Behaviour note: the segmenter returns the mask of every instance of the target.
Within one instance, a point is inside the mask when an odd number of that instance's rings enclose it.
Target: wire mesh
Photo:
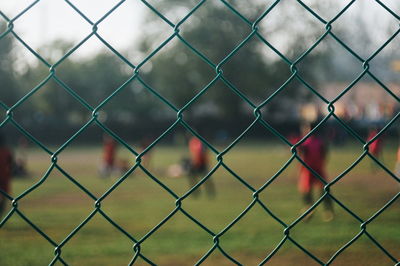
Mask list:
[[[98,29],[109,16],[125,2],[124,0],[117,3],[97,21],[93,21],[68,0],[64,0],[70,8],[85,20],[93,29],[89,34],[53,64],[49,63],[14,31],[14,25],[41,0],[36,0],[15,16],[10,18],[0,11],[0,15],[7,23],[7,28],[0,36],[0,40],[11,36],[40,61],[49,71],[48,75],[35,87],[10,107],[0,101],[1,108],[5,114],[5,119],[1,122],[0,128],[10,124],[33,142],[48,155],[50,162],[49,168],[39,181],[20,194],[14,197],[0,190],[12,206],[10,212],[0,221],[0,230],[13,215],[18,215],[54,247],[54,257],[50,265],[57,263],[67,264],[62,255],[63,247],[96,215],[102,216],[122,234],[132,241],[133,253],[130,265],[134,264],[140,258],[150,265],[155,265],[151,258],[146,256],[140,246],[174,216],[180,212],[210,236],[213,245],[196,264],[202,264],[217,249],[234,264],[242,264],[222,248],[221,237],[234,227],[255,205],[259,206],[281,225],[283,231],[281,241],[259,264],[266,264],[286,242],[290,242],[320,265],[329,265],[344,251],[352,245],[362,236],[369,238],[394,264],[400,264],[395,256],[382,246],[376,238],[368,232],[368,226],[399,198],[399,192],[374,214],[365,220],[358,216],[330,192],[331,188],[366,157],[370,158],[399,184],[400,179],[369,152],[369,145],[385,133],[399,117],[399,113],[391,120],[371,139],[366,141],[335,113],[335,104],[355,86],[363,77],[368,76],[376,82],[399,103],[399,98],[381,81],[371,71],[369,62],[381,52],[399,33],[400,28],[380,47],[367,58],[360,56],[333,32],[334,23],[356,2],[352,0],[329,21],[324,19],[308,5],[299,0],[292,2],[300,5],[319,23],[325,27],[325,32],[306,51],[293,61],[287,58],[263,36],[259,29],[261,21],[268,19],[268,14],[279,4],[279,0],[266,7],[265,11],[255,20],[251,21],[232,5],[224,0],[220,0],[221,4],[246,24],[251,31],[232,51],[227,51],[227,56],[219,62],[214,62],[194,46],[180,34],[180,27],[205,4],[206,0],[200,1],[177,23],[172,22],[151,4],[144,0],[140,1],[171,28],[171,35],[143,59],[139,64],[135,65],[119,52],[98,33]],[[101,196],[97,197],[87,188],[65,172],[58,162],[58,157],[70,144],[75,139],[92,124],[95,124],[110,135],[120,144],[129,150],[136,158],[136,163]],[[135,80],[140,83],[161,102],[176,113],[176,121],[143,151],[139,152],[134,149],[115,132],[102,123],[98,117],[103,107]],[[181,197],[146,169],[142,163],[143,156],[152,149],[180,124],[192,134],[200,139],[214,154],[218,162],[202,180]],[[36,94],[52,79],[92,114],[90,120],[56,150],[52,150],[37,139],[13,118],[14,111]],[[19,208],[18,202],[45,183],[51,172],[57,169],[70,181],[93,200],[94,206],[92,212],[60,242],[55,241],[25,215]],[[176,208],[141,238],[137,239],[111,218],[107,214],[102,208],[102,202],[118,187],[123,185],[125,179],[132,173],[139,168],[175,199]],[[96,38],[125,63],[132,71],[132,75],[123,84],[96,106],[92,106],[81,97],[57,75],[57,68],[78,49],[91,38]],[[214,79],[181,108],[177,107],[144,81],[141,75],[141,67],[174,40],[178,40],[215,71]],[[219,150],[194,130],[184,117],[185,111],[213,86],[217,81],[221,81],[246,104],[253,109],[254,117],[252,123],[232,142],[224,150]],[[224,66],[250,41],[255,39],[262,43],[283,60],[291,72],[290,78],[269,97],[260,104],[256,104],[229,81],[223,72]],[[253,200],[246,208],[221,231],[214,232],[191,215],[183,206],[183,201],[212,176],[218,168],[224,168],[252,194]],[[246,134],[257,124],[262,126],[271,132],[292,151],[291,158],[261,187],[254,187],[224,163],[224,156],[243,139]],[[341,208],[359,222],[360,230],[356,236],[336,251],[328,261],[323,261],[293,238],[290,234],[293,228],[316,208],[326,198],[330,198]],[[262,109],[285,88],[291,80],[297,80],[323,102],[327,110],[327,114],[317,126],[296,143],[292,143],[263,118]],[[302,160],[297,149],[317,130],[326,123],[328,119],[334,119],[351,135],[356,139],[363,148],[363,152],[356,161],[329,183]],[[311,85],[304,80],[299,72],[298,65],[305,58],[328,36],[332,38],[355,58],[363,68],[362,72],[343,90],[332,100],[326,99]],[[308,169],[324,183],[324,194],[305,212],[290,224],[284,222],[268,208],[266,203],[258,197],[293,161],[298,161]],[[379,0],[374,0],[398,21],[400,16]]]

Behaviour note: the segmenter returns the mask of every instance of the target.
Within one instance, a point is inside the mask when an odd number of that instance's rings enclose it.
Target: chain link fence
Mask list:
[[[1,121],[0,128],[10,125],[14,127],[48,154],[50,167],[40,180],[22,193],[14,197],[0,190],[11,206],[11,211],[0,221],[0,229],[15,215],[20,217],[54,247],[54,259],[50,262],[51,266],[58,262],[64,265],[69,265],[62,255],[63,247],[96,215],[102,216],[121,233],[132,241],[133,253],[130,265],[135,264],[139,258],[151,265],[156,265],[141,249],[141,245],[176,214],[181,213],[209,235],[213,245],[196,264],[202,264],[217,249],[234,264],[242,264],[222,248],[221,237],[237,224],[254,206],[258,205],[282,226],[282,239],[270,253],[259,264],[265,264],[275,255],[285,242],[290,242],[320,265],[328,265],[334,262],[336,258],[362,236],[366,237],[388,257],[394,264],[399,265],[398,259],[380,244],[374,236],[368,232],[368,225],[372,223],[390,206],[400,197],[399,192],[374,214],[364,221],[347,206],[330,193],[331,188],[355,167],[366,157],[370,158],[399,184],[400,179],[389,169],[369,152],[369,145],[383,135],[399,117],[399,112],[371,139],[366,141],[335,113],[335,104],[355,86],[366,75],[377,83],[399,103],[399,98],[371,71],[369,63],[399,34],[400,28],[380,47],[367,58],[361,57],[333,32],[336,21],[354,4],[355,0],[349,2],[335,17],[328,21],[315,12],[310,6],[299,0],[292,2],[302,6],[326,30],[315,43],[294,61],[287,58],[265,38],[259,30],[260,22],[268,19],[268,15],[281,1],[274,1],[256,20],[251,21],[232,5],[224,0],[219,1],[226,9],[246,24],[252,32],[231,51],[226,51],[228,55],[219,62],[213,62],[202,51],[198,50],[180,34],[180,27],[196,12],[203,6],[206,0],[200,1],[177,23],[172,22],[151,4],[144,0],[140,1],[171,28],[171,35],[136,65],[131,62],[99,35],[98,31],[104,20],[126,1],[120,1],[97,21],[92,21],[70,1],[63,0],[92,27],[92,32],[83,39],[53,64],[49,63],[14,31],[14,25],[41,0],[36,0],[14,17],[8,17],[0,10],[0,15],[7,23],[7,29],[0,34],[0,42],[7,37],[12,37],[33,55],[49,70],[48,76],[11,107],[0,101],[1,108],[5,118]],[[87,188],[79,183],[73,176],[68,175],[58,163],[58,157],[70,144],[75,139],[94,123],[127,149],[136,157],[136,163],[101,196],[97,197]],[[97,116],[103,107],[135,80],[140,83],[162,103],[176,113],[176,121],[142,152],[136,150],[103,123]],[[94,206],[89,216],[67,236],[61,242],[57,242],[45,233],[19,209],[18,202],[45,183],[51,172],[57,168],[70,181],[93,200]],[[151,150],[173,130],[180,125],[203,142],[214,154],[218,162],[205,177],[181,197],[151,173],[142,164],[142,157]],[[13,118],[14,111],[40,91],[43,86],[52,80],[58,84],[92,114],[90,120],[56,150],[52,150],[33,136]],[[97,38],[113,53],[121,59],[132,71],[132,76],[98,105],[93,107],[58,77],[57,68],[72,54],[91,38]],[[102,203],[117,187],[122,186],[127,177],[139,168],[151,179],[171,195],[175,200],[176,207],[168,216],[141,238],[137,239],[111,218],[102,210]],[[214,79],[181,108],[178,108],[143,80],[141,74],[141,67],[163,49],[173,40],[178,40],[215,71]],[[247,105],[253,109],[254,116],[253,121],[246,130],[223,150],[216,149],[185,120],[184,114],[203,94],[207,94],[209,90],[217,81],[221,81]],[[291,77],[270,96],[261,103],[257,105],[229,81],[223,71],[224,66],[251,40],[257,40],[280,57],[291,71]],[[207,181],[220,168],[224,168],[246,188],[253,198],[251,203],[221,231],[214,232],[191,215],[183,206],[184,200]],[[245,179],[234,172],[224,161],[224,157],[256,124],[261,125],[278,137],[292,152],[290,159],[261,187],[253,187]],[[359,222],[360,230],[356,236],[336,251],[328,261],[323,261],[309,250],[297,242],[291,235],[291,230],[317,207],[325,198],[330,198],[333,202]],[[261,109],[269,104],[271,100],[283,91],[291,80],[297,80],[324,103],[327,113],[320,123],[297,143],[292,143],[263,118]],[[329,182],[304,163],[298,152],[298,147],[319,128],[325,124],[328,119],[334,119],[351,135],[358,140],[358,145],[363,148],[363,153],[344,171]],[[299,63],[313,51],[327,36],[331,37],[360,63],[364,70],[353,81],[332,100],[326,99],[312,86],[303,79],[298,68]],[[259,199],[259,195],[291,164],[297,160],[311,171],[324,185],[324,194],[305,212],[290,224],[284,222],[268,208],[268,204]],[[379,0],[374,0],[399,22],[400,16]]]

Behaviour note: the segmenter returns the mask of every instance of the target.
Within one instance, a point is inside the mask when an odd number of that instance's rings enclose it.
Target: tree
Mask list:
[[[13,40],[9,33],[0,39],[0,82],[1,80],[0,89],[0,101],[10,107],[11,106],[16,103],[21,94],[17,85],[17,79],[15,71],[15,55],[13,49]],[[0,22],[0,32],[3,33],[6,29],[6,25]]]
[[[225,58],[244,40],[251,34],[253,29],[224,5],[218,2],[208,2],[195,12],[181,25],[179,34],[198,51],[204,55],[216,65],[224,62],[221,68],[226,79],[256,104],[260,103],[264,100],[283,83],[291,74],[289,65],[275,54],[272,58],[268,56],[272,51],[254,35],[237,53],[228,59]],[[142,74],[144,79],[179,108],[183,106],[198,92],[216,76],[215,70],[197,56],[194,52],[176,38],[157,53],[151,60],[151,70]],[[231,117],[235,119],[244,115],[245,106],[244,101],[229,89],[223,81],[218,81],[204,97],[204,104],[198,103],[200,107],[209,108],[212,104],[217,110],[217,114],[224,117]],[[143,53],[148,54],[162,42],[161,35],[165,40],[172,31],[171,27],[162,27],[167,24],[161,21],[155,14],[149,13],[144,25],[149,33],[142,39],[141,48]],[[270,36],[288,35],[292,38],[288,46],[283,52],[290,56],[305,50],[306,46],[303,40],[312,36],[316,39],[317,34],[312,26],[307,32],[282,32],[277,23],[273,32],[267,31]],[[183,4],[181,1],[169,0],[155,6],[161,13],[176,24],[194,5],[189,1]],[[247,16],[250,21],[255,21],[265,8],[265,4],[260,1],[256,1],[251,4],[238,4],[237,8]],[[320,52],[308,56],[307,63],[302,66],[302,76],[307,80],[314,80],[313,73],[310,69],[314,60],[320,56]],[[296,92],[292,89],[291,96],[295,96]],[[194,114],[196,110],[194,106],[191,110]],[[266,33],[261,28],[259,32]]]
[[[48,118],[55,118],[60,122],[70,122],[70,119],[83,122],[92,114],[72,95],[67,91],[66,87],[69,89],[94,108],[96,107],[124,82],[129,76],[123,68],[123,63],[117,58],[113,54],[101,52],[87,58],[81,58],[74,60],[68,57],[56,67],[56,76],[58,80],[54,78],[50,79],[32,98],[34,111],[43,113]],[[41,48],[40,53],[50,62],[55,63],[73,47],[71,43],[63,40],[58,40]],[[35,85],[40,83],[49,73],[48,68],[39,64],[31,66],[23,75],[25,82],[25,87],[30,88]],[[126,101],[121,101],[116,107],[126,106]],[[64,88],[60,83],[65,84]]]

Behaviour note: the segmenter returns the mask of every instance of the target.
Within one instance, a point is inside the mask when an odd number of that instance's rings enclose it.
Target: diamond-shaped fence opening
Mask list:
[[[124,0],[89,5],[70,0],[57,1],[35,0],[16,5],[0,3],[0,130],[10,143],[19,145],[15,156],[3,143],[0,149],[0,228],[1,264],[7,265],[32,263],[73,265],[124,264],[210,264],[215,265],[276,264],[328,265],[332,263],[363,264],[369,262],[398,265],[400,256],[398,250],[400,233],[393,221],[398,221],[400,189],[399,166],[394,167],[396,154],[395,141],[399,112],[398,72],[400,65],[395,46],[400,32],[398,6],[394,1],[352,1],[324,6],[316,1],[277,1],[246,3],[231,1],[138,1],[134,4]],[[25,29],[30,22],[46,41],[45,28],[61,39],[40,46],[37,38]],[[132,28],[120,19],[124,16],[138,16],[140,12],[148,16],[140,23],[129,17]],[[140,40],[126,49],[121,48],[118,40],[133,38]],[[67,37],[78,22],[81,28],[70,39],[62,40],[64,30]],[[366,19],[365,13],[383,18],[378,25]],[[46,24],[45,15],[51,13],[58,18]],[[328,167],[321,166],[330,153],[334,154]],[[295,188],[300,170],[299,195]],[[17,177],[10,190],[11,175]],[[94,146],[103,141],[102,151]],[[102,48],[97,55],[91,47]],[[322,223],[314,216],[319,216],[328,223]],[[32,175],[35,181],[22,178]],[[36,252],[40,246],[46,253]]]

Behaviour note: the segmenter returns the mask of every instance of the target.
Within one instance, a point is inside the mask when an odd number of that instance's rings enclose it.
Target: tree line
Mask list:
[[[140,41],[129,51],[120,52],[136,66],[140,64],[140,69],[135,69],[114,53],[107,49],[77,59],[68,57],[55,67],[55,76],[50,80],[14,111],[14,118],[24,126],[31,127],[36,125],[64,127],[83,124],[93,115],[84,104],[95,108],[128,81],[126,85],[99,110],[99,118],[105,123],[117,125],[149,127],[150,124],[175,120],[178,110],[184,109],[183,116],[194,121],[223,121],[225,125],[232,126],[253,116],[254,107],[243,99],[239,93],[256,106],[262,103],[286,82],[285,89],[260,110],[271,121],[293,117],[297,111],[296,104],[310,100],[313,94],[296,78],[290,79],[293,69],[285,58],[294,63],[324,32],[319,22],[312,18],[306,19],[305,30],[296,26],[298,21],[291,16],[282,16],[281,21],[274,19],[274,23],[258,24],[260,35],[252,34],[252,26],[219,3],[208,3],[206,8],[201,7],[179,26],[179,34],[159,51],[157,49],[173,32],[170,26],[149,10],[143,25],[146,31]],[[14,47],[15,39],[9,34],[0,40],[0,78],[1,82],[0,99],[4,106],[11,107],[48,77],[50,68],[38,60],[21,68],[16,58],[18,54]],[[297,63],[296,71],[308,85],[315,87],[329,79],[334,55],[328,44],[322,44]],[[193,3],[171,0],[156,4],[156,8],[176,25],[193,7]],[[37,52],[50,62],[55,63],[75,45],[67,40],[57,40],[40,48]],[[238,4],[239,8],[249,21],[255,21],[265,10],[265,4],[255,1],[252,5]],[[154,51],[158,51],[142,65],[143,60]],[[268,45],[275,47],[282,55],[273,51]],[[0,25],[3,33],[6,25]],[[230,55],[239,46],[238,52]],[[200,93],[194,102],[190,101]],[[290,8],[289,4],[280,8]],[[221,78],[215,79],[219,72]],[[206,93],[200,94],[206,88]]]

